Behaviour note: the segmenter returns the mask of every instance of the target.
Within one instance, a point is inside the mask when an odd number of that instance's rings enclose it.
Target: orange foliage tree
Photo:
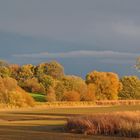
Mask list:
[[[96,98],[97,99],[99,100],[104,99],[118,99],[118,94],[119,92],[122,88],[122,84],[120,83],[118,75],[114,73],[110,72],[102,72],[94,71],[89,73],[88,73],[86,77],[86,82],[89,86],[91,83],[94,87],[94,90],[93,88]]]

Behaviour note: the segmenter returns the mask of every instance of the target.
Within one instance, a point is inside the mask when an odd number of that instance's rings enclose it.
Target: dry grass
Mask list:
[[[41,105],[47,107],[86,107],[101,106],[105,106],[120,105],[140,105],[140,100],[101,100],[99,101],[68,101],[54,102],[38,103],[38,105]]]
[[[89,116],[84,116],[73,118],[68,119],[66,127],[69,132],[80,133],[82,133],[92,135],[105,135],[118,136],[131,137],[135,137],[140,138],[140,111],[136,111],[138,112],[135,112],[113,113],[100,114]]]
[[[102,100],[100,101],[95,101],[96,105],[140,105],[140,100]]]
[[[71,116],[79,116],[88,114],[107,113],[117,111],[122,111],[123,114],[125,110],[130,111],[134,111],[139,110],[140,112],[140,105],[135,105],[137,106],[115,106],[103,107],[105,106],[98,107],[81,107],[77,108],[75,107],[65,108],[59,107],[61,108],[48,108],[44,107],[44,109],[42,106],[38,108],[37,107],[33,108],[29,108],[11,109],[8,110],[4,109],[4,111],[0,111],[0,140],[60,140],[111,140],[130,140],[130,138],[126,138],[118,137],[88,135],[78,134],[66,133],[64,128],[68,118]],[[131,140],[137,140],[139,140],[135,138],[133,139],[131,138]]]
[[[41,108],[39,107],[44,108],[67,108],[72,107],[76,108],[80,107],[78,108],[89,107],[94,107],[109,106],[120,106],[124,105],[125,106],[129,106],[140,105],[140,100],[104,100],[96,101],[98,100],[94,101],[67,101],[51,102],[37,102],[35,103],[31,100],[27,98],[26,101],[29,104],[31,104],[27,107],[29,108],[33,106],[35,107],[33,108]],[[3,104],[0,104],[0,110],[2,109],[6,109],[10,108],[9,109],[13,108],[14,109],[19,108],[19,106],[15,106]],[[20,102],[19,103],[20,105]]]

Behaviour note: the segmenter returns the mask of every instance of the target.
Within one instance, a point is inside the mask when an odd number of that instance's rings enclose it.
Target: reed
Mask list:
[[[69,132],[78,133],[82,133],[88,135],[105,135],[116,136],[133,137],[140,138],[140,111],[136,111],[138,112],[121,112],[113,113],[99,114],[87,116],[82,116],[73,118],[69,118],[67,121],[66,127]]]

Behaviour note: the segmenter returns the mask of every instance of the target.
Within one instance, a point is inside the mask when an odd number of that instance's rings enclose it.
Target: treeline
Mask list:
[[[105,100],[128,99],[140,99],[140,80],[138,77],[134,76],[127,76],[120,78],[119,78],[117,74],[112,72],[103,72],[93,71],[87,74],[85,80],[84,80],[80,77],[72,75],[65,75],[63,66],[57,62],[55,61],[54,61],[43,63],[36,65],[28,64],[20,66],[21,65],[13,64],[9,64],[1,60],[0,65],[0,81],[2,81],[6,79],[8,80],[8,85],[13,86],[13,83],[17,83],[16,87],[18,86],[30,94],[32,93],[37,94],[43,95],[45,96],[45,100],[50,102],[55,101],[84,101]],[[0,91],[0,97],[1,99],[2,98],[2,91]],[[11,88],[7,90],[12,92]],[[7,89],[7,86],[3,87],[3,88]]]

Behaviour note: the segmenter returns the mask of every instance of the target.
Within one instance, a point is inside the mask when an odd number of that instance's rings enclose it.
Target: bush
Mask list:
[[[27,93],[19,87],[18,86],[16,80],[13,79],[8,77],[4,78],[1,78],[0,76],[0,103],[3,104],[13,106],[20,106],[18,107],[27,106],[32,106],[34,105],[34,101],[33,100],[28,94],[29,93]]]
[[[78,92],[74,91],[69,91],[65,92],[63,97],[63,101],[80,101],[80,94]]]
[[[29,96],[29,94],[19,87],[16,89],[16,91],[11,92],[9,96],[10,102],[9,104],[12,106],[24,107],[29,106],[34,106],[35,104],[33,98]]]

